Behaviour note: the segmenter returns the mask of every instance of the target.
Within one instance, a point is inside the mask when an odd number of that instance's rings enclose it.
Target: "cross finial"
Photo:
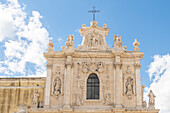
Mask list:
[[[87,12],[92,13],[93,13],[93,21],[95,21],[95,13],[100,12],[100,10],[95,10],[95,6],[93,6],[93,10],[90,10]]]

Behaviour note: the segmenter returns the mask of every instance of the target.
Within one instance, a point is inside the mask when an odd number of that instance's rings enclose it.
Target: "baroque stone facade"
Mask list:
[[[30,97],[31,103],[21,103],[18,105],[18,109],[15,113],[60,113],[71,112],[69,113],[77,112],[86,113],[84,112],[96,113],[100,112],[113,113],[158,113],[159,109],[155,109],[155,96],[152,91],[148,95],[149,99],[149,103],[148,108],[145,100],[143,100],[143,90],[144,86],[141,86],[140,79],[140,70],[141,66],[140,61],[143,57],[144,52],[140,52],[138,47],[140,43],[135,39],[133,51],[126,51],[127,46],[122,46],[121,36],[117,35],[114,35],[113,40],[113,48],[108,47],[105,39],[109,31],[105,23],[102,27],[98,27],[96,21],[92,21],[91,26],[87,27],[84,23],[80,31],[81,35],[83,38],[81,45],[77,48],[74,47],[74,34],[67,37],[66,46],[61,47],[62,51],[55,51],[53,42],[50,41],[48,50],[43,54],[47,60],[47,75],[45,84],[44,92],[36,90],[32,92]]]

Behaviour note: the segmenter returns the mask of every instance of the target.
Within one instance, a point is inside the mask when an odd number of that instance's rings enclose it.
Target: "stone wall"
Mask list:
[[[32,102],[32,97],[35,90],[38,90],[40,92],[39,101],[43,101],[44,93],[43,94],[44,90],[45,78],[0,78],[0,113],[12,113],[17,111],[17,106],[21,104],[25,104],[26,105],[31,106]]]

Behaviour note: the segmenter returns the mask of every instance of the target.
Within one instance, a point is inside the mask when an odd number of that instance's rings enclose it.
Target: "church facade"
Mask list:
[[[134,48],[131,52],[126,50],[126,46],[122,46],[121,36],[114,35],[114,40],[112,48],[108,46],[105,39],[109,31],[106,24],[101,27],[97,26],[97,22],[93,20],[88,28],[84,23],[80,31],[81,35],[83,39],[81,45],[77,48],[74,47],[74,34],[67,37],[66,46],[61,47],[62,51],[54,51],[54,45],[51,39],[48,49],[44,54],[44,55],[47,60],[47,78],[30,78],[33,84],[32,86],[25,86],[22,84],[22,88],[30,88],[23,98],[27,95],[28,101],[21,101],[17,103],[17,109],[13,110],[17,113],[75,113],[99,113],[103,112],[110,113],[158,113],[159,109],[155,109],[155,96],[151,90],[148,96],[149,100],[149,104],[147,105],[146,101],[143,100],[143,92],[144,86],[141,86],[140,75],[140,70],[141,66],[140,61],[143,58],[144,52],[140,52],[139,43],[136,38],[133,44]],[[0,89],[3,89],[1,85]],[[7,112],[1,112],[4,113],[9,113]]]

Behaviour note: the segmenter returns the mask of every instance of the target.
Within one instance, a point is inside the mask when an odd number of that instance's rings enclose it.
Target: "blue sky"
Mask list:
[[[163,76],[166,72],[170,74],[168,70],[170,65],[169,61],[170,45],[169,46],[170,38],[170,0],[18,0],[8,0],[8,2],[5,0],[1,0],[0,8],[0,14],[3,15],[4,14],[0,20],[0,30],[4,32],[0,34],[0,69],[1,76],[9,76],[7,77],[24,75],[25,76],[32,74],[32,76],[37,75],[37,73],[41,75],[45,70],[45,65],[46,61],[43,57],[42,52],[46,51],[49,39],[53,38],[53,41],[55,45],[55,50],[59,51],[61,47],[65,45],[66,39],[70,34],[75,34],[75,44],[76,48],[81,43],[82,39],[78,31],[82,26],[82,24],[90,25],[90,21],[92,21],[92,14],[87,12],[95,5],[100,12],[96,14],[96,21],[98,21],[98,26],[102,26],[105,22],[109,29],[109,33],[106,39],[108,46],[112,47],[113,43],[113,38],[114,34],[119,35],[122,37],[123,46],[127,46],[127,50],[132,51],[133,49],[133,43],[136,37],[140,43],[140,51],[144,52],[144,56],[141,62],[141,84],[142,84],[149,88],[155,88],[155,92],[159,95],[159,90],[157,93],[157,85],[165,81],[160,82],[163,78]],[[33,52],[33,54],[26,55],[26,53],[31,53],[30,51],[35,49],[27,49],[30,48],[39,48]],[[6,9],[11,9],[8,15],[5,13]],[[6,27],[12,25],[12,28],[14,22],[14,30],[10,28]],[[19,70],[15,67],[20,66]],[[152,78],[150,82],[149,76]],[[17,17],[19,20],[15,21]],[[18,52],[16,54],[12,52]],[[21,6],[16,6],[19,4]],[[35,33],[35,29],[37,32]],[[3,73],[6,71],[7,73]],[[22,66],[20,65],[25,64]]]
[[[74,32],[80,29],[83,24],[90,25],[90,21],[92,21],[92,14],[87,12],[95,5],[100,11],[101,12],[96,14],[96,21],[98,21],[98,25],[101,26],[106,23],[109,29],[109,33],[107,37],[107,44],[112,47],[113,43],[113,35],[116,34],[120,35],[122,37],[123,45],[127,46],[127,50],[133,50],[133,42],[136,37],[140,43],[140,50],[145,53],[142,61],[141,62],[142,66],[141,71],[141,77],[142,83],[148,86],[150,82],[149,79],[147,71],[149,64],[153,61],[152,57],[156,54],[161,54],[161,55],[169,53],[170,49],[169,43],[170,41],[170,10],[170,1],[166,0],[162,1],[158,0],[108,0],[65,0],[32,0],[33,1],[27,0],[18,1],[27,5],[26,10],[29,15],[34,10],[39,12],[43,17],[41,20],[43,24],[49,33],[53,40],[55,44],[55,50],[60,50],[60,47],[64,45],[67,35],[75,33],[75,45],[81,44],[82,39],[79,32]],[[60,44],[56,41],[60,36],[64,41]]]

